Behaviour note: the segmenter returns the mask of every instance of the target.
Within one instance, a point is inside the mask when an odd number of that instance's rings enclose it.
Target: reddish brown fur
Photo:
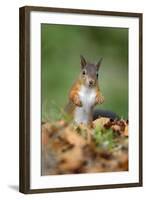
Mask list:
[[[82,104],[79,98],[79,94],[78,96],[81,86],[83,85],[84,79],[83,81],[81,77],[79,77],[75,82],[71,88],[69,94],[69,100],[68,104],[67,104],[65,109],[68,114],[72,116],[74,115],[74,113],[76,106],[80,106],[78,107],[82,106]],[[95,105],[97,104],[101,104],[99,103],[103,102],[104,98],[101,93],[97,82],[95,86],[94,86],[96,89],[96,95],[97,93],[96,98]]]
[[[70,90],[69,95],[69,100],[68,104],[67,104],[65,109],[67,113],[73,116],[75,108],[77,107],[75,106],[81,106],[81,104],[78,93],[79,93],[82,83],[82,82],[79,78],[73,85]]]
[[[71,89],[69,93],[69,101],[65,109],[68,114],[72,116],[74,116],[74,112],[76,107],[82,107],[82,103],[80,100],[79,94],[81,87],[82,86],[95,88],[96,96],[95,100],[95,104],[94,105],[103,103],[104,99],[100,91],[98,83],[98,71],[102,60],[101,58],[97,64],[92,64],[88,62],[86,62],[85,58],[82,56],[80,56],[81,60],[81,72],[78,78],[75,82],[71,88]],[[92,116],[88,116],[91,117],[92,120]]]

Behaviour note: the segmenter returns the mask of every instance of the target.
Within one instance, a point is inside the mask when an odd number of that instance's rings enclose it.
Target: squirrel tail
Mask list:
[[[115,113],[111,111],[105,110],[95,109],[93,112],[93,120],[95,120],[100,117],[104,117],[109,118],[113,120],[117,119],[118,120],[121,118]]]

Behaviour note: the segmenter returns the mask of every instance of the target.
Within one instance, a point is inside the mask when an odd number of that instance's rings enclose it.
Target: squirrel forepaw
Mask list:
[[[74,104],[79,107],[83,106],[82,105],[82,104],[78,95],[77,94],[74,98]]]
[[[98,95],[97,97],[96,95],[96,104],[102,104],[104,101],[104,97],[102,95]]]

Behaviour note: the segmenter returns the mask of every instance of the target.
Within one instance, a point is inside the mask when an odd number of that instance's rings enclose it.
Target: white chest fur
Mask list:
[[[96,93],[95,88],[91,88],[84,86],[82,86],[79,92],[80,101],[82,102],[82,107],[76,107],[74,115],[74,119],[76,123],[82,123],[86,124],[88,123],[90,118],[91,118],[93,106],[95,102]]]

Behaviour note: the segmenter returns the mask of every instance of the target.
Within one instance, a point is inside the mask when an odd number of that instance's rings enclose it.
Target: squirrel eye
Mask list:
[[[96,73],[97,79],[98,77],[98,73]]]
[[[84,75],[86,74],[85,70],[81,73]]]

